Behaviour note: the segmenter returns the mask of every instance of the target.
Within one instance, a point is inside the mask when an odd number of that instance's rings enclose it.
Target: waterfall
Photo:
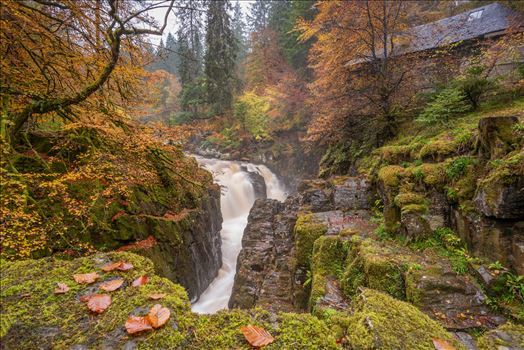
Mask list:
[[[202,294],[197,302],[192,305],[192,311],[199,313],[212,313],[228,307],[228,302],[231,295],[236,269],[237,257],[242,247],[242,238],[244,229],[247,224],[248,214],[255,200],[255,193],[249,175],[245,170],[257,173],[263,177],[266,185],[266,193],[268,198],[275,199],[282,201],[286,198],[287,194],[276,175],[265,166],[241,162],[212,159],[194,156],[200,164],[213,174],[214,180],[222,187],[221,200],[221,211],[223,218],[221,234],[222,244],[222,266],[217,276]]]

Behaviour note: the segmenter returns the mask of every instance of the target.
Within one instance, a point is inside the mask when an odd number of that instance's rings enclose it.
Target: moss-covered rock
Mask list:
[[[510,323],[507,323],[486,333],[478,339],[477,345],[479,350],[504,349],[519,349],[524,348],[524,326]]]
[[[405,299],[405,288],[402,274],[406,270],[409,263],[414,260],[412,255],[409,250],[396,245],[391,242],[386,243],[377,241],[370,239],[361,240],[354,236],[351,244],[342,279],[342,289],[348,297],[352,297],[356,295],[360,287],[366,287],[385,292],[399,299]]]
[[[154,267],[151,261],[135,254],[127,253],[108,253],[68,261],[49,258],[2,263],[0,295],[2,299],[1,317],[2,321],[1,333],[3,346],[7,349],[65,349],[76,345],[94,349],[106,347],[120,347],[127,343],[137,344],[139,348],[170,348],[179,346],[186,337],[190,326],[194,323],[195,317],[190,311],[190,307],[186,292],[182,287],[154,274]],[[167,325],[158,330],[134,337],[129,337],[124,329],[124,325],[129,315],[140,315],[147,314],[147,310],[157,302],[171,310],[171,318]],[[98,315],[90,314],[85,304],[79,300],[80,296],[96,292],[100,283],[117,276],[125,279],[124,285],[119,289],[110,293],[113,302],[106,311]],[[125,272],[117,271],[103,273],[100,268],[107,262],[123,260],[134,265],[133,269]],[[73,274],[93,272],[100,274],[100,280],[89,286],[77,284],[73,278]],[[144,274],[150,276],[149,283],[138,288],[131,286],[131,281]],[[53,294],[58,283],[64,283],[71,288],[66,294]],[[165,293],[166,297],[159,301],[153,301],[147,296],[152,293]]]
[[[295,254],[297,266],[309,266],[315,240],[327,232],[327,227],[323,224],[317,221],[312,214],[303,214],[298,216],[294,229],[295,250]]]
[[[346,320],[348,327],[347,335],[343,339],[350,349],[393,349],[434,350],[433,339],[442,339],[447,341],[458,349],[465,349],[462,345],[457,342],[444,328],[411,305],[374,290],[366,289],[352,303],[353,314]]]

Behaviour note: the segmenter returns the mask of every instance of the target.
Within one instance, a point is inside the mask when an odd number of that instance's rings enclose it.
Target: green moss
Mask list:
[[[401,193],[397,195],[394,199],[394,203],[400,208],[402,208],[407,205],[412,204],[422,204],[425,202],[425,198],[421,195],[413,192],[401,192]]]
[[[503,348],[515,348],[524,347],[524,326],[510,323],[507,323],[499,327],[494,330],[488,332],[478,339],[477,345],[479,350],[487,350]]]
[[[402,214],[413,213],[427,213],[428,211],[428,206],[425,204],[409,204],[404,206],[403,205],[401,212]]]
[[[435,159],[444,157],[448,156],[456,151],[456,145],[451,139],[438,139],[428,143],[422,147],[419,153],[419,158],[425,159],[426,158],[431,158]]]
[[[326,324],[314,316],[306,314],[283,313],[275,315],[261,309],[257,308],[249,310],[241,310],[237,309],[222,311],[212,315],[203,315],[199,317],[195,325],[192,338],[187,348],[197,350],[204,349],[215,350],[230,349],[251,349],[241,332],[240,327],[250,324],[262,327],[268,331],[275,339],[273,343],[263,348],[266,349],[338,349],[335,340]]]
[[[341,283],[342,290],[346,296],[353,297],[357,292],[359,287],[368,287],[385,292],[399,299],[405,299],[405,290],[403,278],[403,273],[406,269],[407,264],[413,259],[407,249],[398,246],[391,242],[386,243],[375,241],[371,239],[354,242],[349,251],[347,260]]]
[[[337,236],[322,236],[315,241],[313,251],[311,267],[312,281],[312,285],[308,308],[313,309],[318,299],[325,295],[325,288],[328,276],[337,277],[342,273],[342,267],[347,254],[350,243],[349,241],[343,241]]]
[[[367,289],[356,298],[352,305],[355,312],[348,318],[349,330],[344,340],[353,349],[395,349],[434,350],[433,339],[436,338],[446,340],[458,349],[465,349],[462,345],[457,342],[452,335],[436,322],[411,305],[374,290]]]
[[[66,261],[49,258],[8,263],[2,266],[0,295],[3,303],[1,318],[9,321],[2,323],[2,342],[8,348],[30,349],[43,347],[64,348],[82,344],[95,348],[102,348],[105,344],[126,342],[125,332],[120,332],[128,316],[135,313],[144,314],[154,303],[160,303],[170,309],[172,316],[169,324],[154,332],[147,333],[133,338],[141,348],[150,346],[154,348],[176,347],[186,338],[189,327],[193,324],[195,316],[190,312],[190,307],[185,290],[166,279],[153,275],[154,271],[153,264],[147,259],[131,253],[109,253]],[[89,313],[85,304],[79,301],[79,296],[95,292],[99,283],[117,276],[124,278],[125,282],[123,287],[111,293],[112,303],[104,313],[94,316]],[[106,262],[122,260],[132,263],[135,268],[126,272],[115,271],[104,274],[100,269]],[[73,279],[73,274],[90,272],[97,271],[101,277],[93,286],[78,285]],[[143,273],[151,276],[150,281],[140,288],[130,287],[131,282]],[[53,292],[58,282],[67,284],[70,288],[69,293],[58,295]],[[166,297],[159,302],[148,299],[149,293],[166,293]],[[149,345],[143,346],[146,340]]]
[[[314,243],[316,239],[328,232],[326,226],[316,221],[312,214],[304,214],[298,216],[294,229],[295,247],[295,253],[297,266],[309,266]]]
[[[411,154],[413,147],[410,145],[392,145],[390,146],[385,146],[380,148],[379,151],[385,161],[391,164],[397,164],[403,161],[409,161],[411,158]]]
[[[379,170],[378,175],[379,179],[387,186],[392,187],[399,187],[400,181],[404,176],[409,175],[406,169],[400,166],[396,165],[391,165],[383,167]]]

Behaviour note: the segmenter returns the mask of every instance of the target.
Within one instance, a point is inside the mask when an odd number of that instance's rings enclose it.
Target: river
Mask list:
[[[221,211],[223,219],[221,234],[222,244],[222,266],[217,276],[192,306],[193,311],[199,313],[214,313],[221,309],[227,308],[235,277],[237,258],[242,246],[242,238],[244,229],[247,224],[249,212],[256,198],[254,189],[247,171],[257,173],[263,177],[266,185],[266,194],[268,198],[283,201],[287,195],[286,190],[275,174],[263,165],[255,165],[245,162],[229,161],[206,158],[194,156],[201,165],[213,174],[214,180],[222,187],[221,200]]]

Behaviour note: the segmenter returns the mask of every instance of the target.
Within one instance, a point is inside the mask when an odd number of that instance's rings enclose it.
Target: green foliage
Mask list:
[[[434,124],[439,123],[443,124],[447,123],[450,119],[470,110],[471,106],[468,104],[466,95],[461,89],[449,87],[437,94],[433,101],[430,102],[416,120],[419,122],[426,124]]]
[[[271,108],[268,97],[258,95],[254,92],[247,92],[238,98],[235,104],[235,116],[241,125],[242,129],[250,133],[255,140],[261,140],[269,138],[268,127],[269,120],[268,113]]]
[[[476,163],[475,159],[471,157],[467,157],[459,157],[455,159],[448,165],[446,169],[446,173],[449,179],[453,180],[458,178],[464,175],[467,171],[468,167]]]
[[[462,91],[467,100],[472,107],[474,109],[478,108],[481,99],[483,95],[495,87],[495,81],[488,79],[485,73],[485,67],[480,65],[476,65],[469,68],[464,75],[456,79],[452,84],[461,91]]]

